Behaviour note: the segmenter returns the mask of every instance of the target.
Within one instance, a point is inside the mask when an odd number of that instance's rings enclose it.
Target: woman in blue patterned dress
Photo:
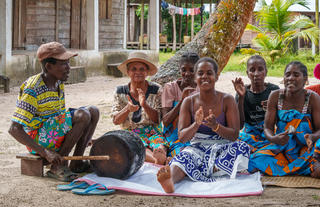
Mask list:
[[[182,180],[186,175],[191,179],[195,181],[208,182],[215,182],[215,177],[226,174],[233,178],[235,177],[237,171],[247,169],[250,150],[248,145],[244,142],[240,141],[234,141],[238,138],[239,130],[239,114],[235,100],[232,96],[215,90],[215,83],[218,79],[218,65],[213,59],[206,57],[200,59],[195,65],[196,82],[200,92],[186,98],[183,102],[180,111],[180,119],[178,128],[179,140],[183,142],[191,141],[191,145],[186,147],[176,156],[172,160],[169,165],[161,168],[158,173],[157,177],[165,192],[169,193],[174,192],[174,184]]]
[[[265,136],[272,143],[260,149],[250,156],[249,171],[252,172],[258,170],[270,176],[280,176],[297,174],[300,175],[310,175],[314,177],[320,178],[320,98],[317,94],[311,91],[304,89],[305,84],[308,78],[306,66],[300,62],[296,61],[287,64],[284,74],[284,82],[285,88],[272,92],[269,98],[265,120]]]

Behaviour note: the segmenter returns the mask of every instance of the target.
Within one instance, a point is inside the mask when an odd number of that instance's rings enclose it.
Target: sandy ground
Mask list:
[[[20,160],[15,158],[17,153],[26,152],[26,148],[10,136],[7,131],[9,127],[11,116],[15,107],[15,103],[19,88],[14,86],[9,94],[0,93],[0,106],[1,110],[0,115],[0,206],[84,206],[124,206],[128,207],[133,206],[204,206],[266,206],[320,206],[320,189],[300,189],[284,188],[264,186],[264,193],[260,196],[212,199],[196,198],[186,198],[167,196],[160,196],[154,197],[120,192],[107,196],[81,196],[75,195],[70,192],[60,192],[56,190],[56,185],[62,183],[45,177],[38,177],[24,176],[20,174]],[[77,107],[85,105],[96,105],[101,111],[100,118],[94,138],[98,138],[108,131],[119,129],[111,123],[110,112],[112,104],[112,95],[114,90],[117,85],[128,83],[128,78],[115,78],[107,76],[90,77],[85,83],[74,84],[66,86],[66,99],[67,107]],[[231,80],[239,75],[236,73],[225,73],[221,75],[217,84],[217,89],[234,95],[234,92]],[[280,84],[280,78],[266,78],[269,82]],[[311,79],[309,83],[313,84],[317,83],[316,79]],[[248,82],[247,77],[244,82]]]

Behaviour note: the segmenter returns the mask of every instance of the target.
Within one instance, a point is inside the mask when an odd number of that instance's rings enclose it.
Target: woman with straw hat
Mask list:
[[[157,127],[160,123],[161,105],[161,89],[159,85],[155,83],[147,81],[146,77],[156,74],[157,68],[149,59],[147,55],[141,52],[134,52],[129,54],[129,58],[117,67],[124,74],[130,76],[130,82],[125,85],[117,87],[114,97],[114,105],[112,109],[113,124],[122,126],[121,128],[132,131],[139,135],[146,148],[146,161],[158,164],[164,164],[166,161],[167,147],[167,143],[161,132]]]

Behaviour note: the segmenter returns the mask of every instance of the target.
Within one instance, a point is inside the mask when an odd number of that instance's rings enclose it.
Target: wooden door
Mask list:
[[[70,48],[79,49],[86,49],[86,0],[71,0],[71,12],[70,33]]]
[[[12,41],[13,49],[25,49],[26,37],[26,0],[14,0],[13,3],[13,28]]]

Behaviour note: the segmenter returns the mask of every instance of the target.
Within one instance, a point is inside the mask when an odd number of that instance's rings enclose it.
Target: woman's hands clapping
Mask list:
[[[204,117],[203,107],[201,105],[200,108],[196,111],[195,116],[195,121],[197,125],[201,125],[201,124],[205,125],[209,127],[213,130],[217,128],[218,123],[217,123],[215,115],[213,113],[212,109],[209,109],[209,115],[206,117]]]
[[[127,107],[128,111],[130,112],[134,112],[138,110],[139,108],[139,106],[132,103],[131,99],[129,95],[127,95],[128,102]]]

